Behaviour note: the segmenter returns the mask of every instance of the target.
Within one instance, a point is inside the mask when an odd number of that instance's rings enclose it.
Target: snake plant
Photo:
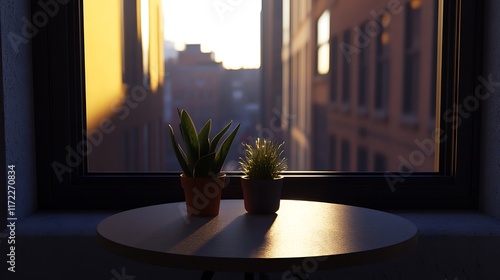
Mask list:
[[[169,124],[171,140],[176,157],[186,177],[207,178],[216,176],[219,174],[228,153],[231,145],[240,126],[240,123],[222,142],[222,144],[218,145],[220,141],[228,131],[232,124],[231,120],[221,131],[217,133],[213,139],[210,139],[212,121],[210,118],[198,132],[195,125],[187,111],[183,109],[178,111],[180,122],[179,126],[185,149],[185,151],[177,141],[172,126]]]

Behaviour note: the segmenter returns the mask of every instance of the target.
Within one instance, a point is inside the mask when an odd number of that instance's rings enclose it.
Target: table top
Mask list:
[[[221,200],[220,214],[216,217],[187,217],[185,202],[156,205],[130,210],[116,214],[105,219],[97,227],[98,242],[107,249],[119,255],[142,262],[180,268],[204,270],[245,272],[256,271],[262,272],[285,271],[295,265],[301,265],[308,262],[310,266],[318,265],[318,269],[326,269],[364,264],[397,256],[415,244],[417,240],[417,228],[410,222],[398,216],[384,212],[358,207],[328,203],[292,200],[282,200],[280,208],[275,215],[256,215],[246,213],[242,200]]]

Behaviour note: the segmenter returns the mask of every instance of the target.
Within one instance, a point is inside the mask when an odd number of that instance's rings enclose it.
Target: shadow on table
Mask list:
[[[269,241],[269,237],[266,235],[273,224],[277,217],[277,214],[263,215],[258,215],[245,213],[239,216],[222,229],[203,245],[196,250],[196,255],[209,255],[217,252],[228,251],[223,254],[226,256],[231,256],[235,258],[240,258],[257,257],[262,254],[267,246],[266,245]]]

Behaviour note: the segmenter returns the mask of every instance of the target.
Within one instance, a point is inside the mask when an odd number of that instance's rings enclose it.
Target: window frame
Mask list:
[[[56,161],[64,163],[67,155],[66,147],[75,147],[83,138],[82,129],[85,123],[83,44],[82,0],[72,0],[60,7],[59,13],[50,19],[32,40],[35,125],[37,168],[38,200],[40,209],[123,209],[184,200],[178,173],[126,173],[88,174],[85,170],[85,164],[77,164],[70,173],[65,173],[61,183],[55,177],[51,164]],[[343,203],[380,209],[478,209],[478,166],[473,164],[478,162],[480,111],[474,111],[469,118],[463,119],[458,130],[453,129],[454,124],[436,116],[448,139],[439,145],[439,173],[416,173],[404,178],[404,182],[391,189],[383,173],[332,172],[322,171],[287,172],[282,197],[286,199],[300,199]],[[482,18],[483,10],[481,1],[452,1],[444,0],[442,4],[444,11],[442,22],[443,30],[441,56],[441,78],[438,84],[443,94],[437,106],[442,113],[463,102],[468,92],[474,92],[481,69]],[[223,198],[241,198],[240,172],[228,173],[229,183],[223,192]],[[31,0],[32,16],[39,11],[38,0]]]

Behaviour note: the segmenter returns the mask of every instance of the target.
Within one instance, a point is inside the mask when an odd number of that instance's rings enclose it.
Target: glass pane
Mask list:
[[[172,124],[179,139],[177,108],[187,109],[199,130],[209,118],[213,120],[213,135],[231,120],[242,125],[223,168],[227,171],[239,169],[238,162],[242,155],[241,142],[250,142],[256,137],[265,137],[284,143],[290,171],[399,172],[436,172],[438,164],[437,148],[436,101],[437,66],[438,0],[312,1],[250,0],[244,1],[166,0],[84,0],[84,28],[87,126],[84,132],[87,137],[88,168],[89,172],[180,172],[168,134],[168,125]]]

